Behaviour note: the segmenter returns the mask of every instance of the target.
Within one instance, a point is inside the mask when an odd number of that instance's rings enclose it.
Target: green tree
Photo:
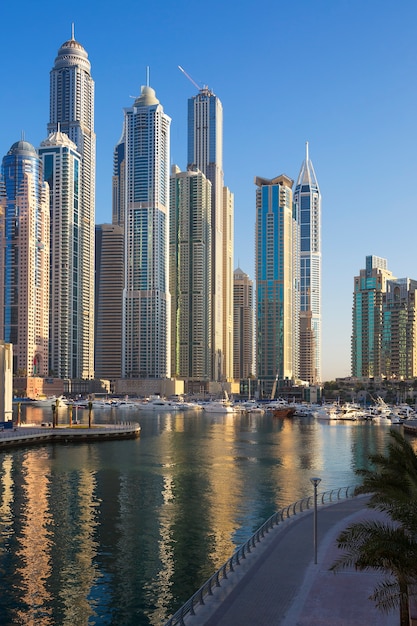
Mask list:
[[[371,494],[367,506],[387,514],[387,522],[375,520],[354,523],[340,533],[337,539],[338,547],[344,551],[330,569],[336,572],[342,568],[355,566],[359,570],[374,569],[384,573],[388,576],[376,587],[371,598],[382,611],[388,611],[399,606],[401,626],[409,626],[409,597],[417,582],[417,457],[411,445],[398,431],[391,430],[389,434],[392,440],[388,445],[386,454],[375,454],[368,456],[375,469],[358,469],[357,474],[362,476],[363,480],[362,484],[356,488],[356,494],[366,493]]]

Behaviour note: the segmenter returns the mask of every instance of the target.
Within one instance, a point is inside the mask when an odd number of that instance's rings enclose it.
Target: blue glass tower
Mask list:
[[[256,177],[256,253],[255,257],[256,273],[257,374],[260,381],[263,395],[269,395],[274,388],[274,380],[280,381],[291,380],[297,375],[298,361],[298,262],[298,230],[297,217],[294,211],[292,195],[293,180],[282,174],[272,180]]]
[[[299,348],[299,377],[311,384],[315,384],[321,380],[321,195],[314,169],[308,153],[308,143],[306,143],[306,156],[302,164],[294,192],[294,203],[297,208],[300,227],[300,325]]]
[[[24,376],[48,376],[49,279],[49,209],[48,186],[43,180],[43,170],[41,161],[34,147],[26,141],[19,141],[14,144],[3,159],[0,201],[3,212],[0,263],[0,338],[13,345],[13,370]]]

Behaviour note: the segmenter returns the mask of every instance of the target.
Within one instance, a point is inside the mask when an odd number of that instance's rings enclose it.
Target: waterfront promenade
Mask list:
[[[380,612],[369,598],[382,575],[373,571],[361,572],[350,569],[335,573],[328,570],[338,556],[336,537],[348,524],[358,520],[381,518],[381,514],[366,507],[367,496],[360,496],[318,508],[318,535],[317,564],[314,564],[313,510],[309,510],[288,519],[270,531],[240,565],[221,582],[221,586],[213,589],[213,595],[203,599],[206,604],[195,607],[195,616],[188,615],[183,622],[188,626],[359,626],[373,624],[380,626],[399,626],[399,609],[387,614]]]
[[[16,447],[37,445],[48,443],[71,443],[101,441],[120,439],[136,438],[140,436],[140,426],[136,423],[123,423],[112,425],[95,425],[91,427],[75,425],[71,427],[65,426],[48,427],[26,426],[16,426],[12,428],[5,428],[0,430],[0,451],[10,448]]]

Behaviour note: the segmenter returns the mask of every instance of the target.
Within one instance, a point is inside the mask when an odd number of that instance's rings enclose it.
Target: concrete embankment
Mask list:
[[[46,427],[15,426],[12,428],[6,428],[0,431],[0,450],[12,447],[37,445],[48,443],[71,443],[104,441],[122,439],[132,439],[140,436],[140,427],[137,423],[133,424],[128,424],[108,425],[88,427],[80,426],[66,427],[58,426],[54,428]]]

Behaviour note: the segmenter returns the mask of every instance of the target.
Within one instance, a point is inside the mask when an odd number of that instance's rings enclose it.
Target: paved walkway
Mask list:
[[[318,563],[314,565],[313,526],[313,510],[308,511],[289,519],[268,534],[248,557],[214,592],[204,605],[196,608],[196,614],[185,619],[186,626],[327,626],[399,626],[399,610],[386,614],[380,612],[369,598],[381,576],[375,572],[360,572],[353,569],[334,573],[329,570],[339,552],[336,543],[336,537],[350,522],[382,516],[366,507],[366,497],[357,497],[318,509]]]

